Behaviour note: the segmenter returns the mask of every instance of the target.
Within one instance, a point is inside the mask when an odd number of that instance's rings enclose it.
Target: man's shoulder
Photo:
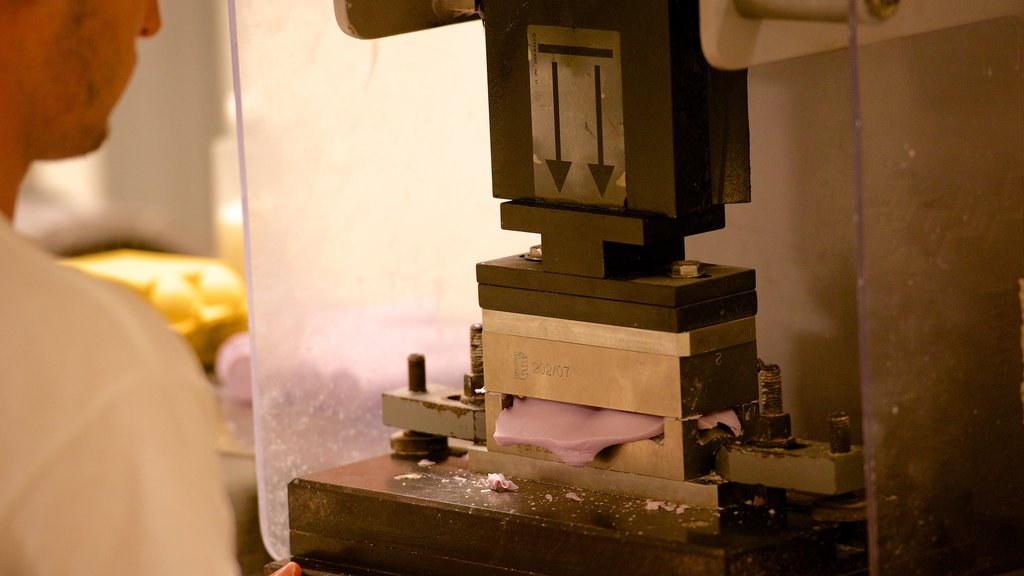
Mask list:
[[[201,393],[205,382],[196,357],[181,338],[170,330],[162,317],[139,296],[126,289],[58,265],[34,247],[4,238],[0,234],[0,319],[0,365],[4,366],[2,388],[5,401],[0,414],[9,416],[41,434],[97,397],[124,394],[126,382],[134,393],[152,393],[160,396],[160,388],[183,387],[186,394]]]
[[[139,296],[122,287],[56,264],[53,259],[19,239],[3,238],[0,232],[0,293],[0,314],[4,319],[0,332],[9,352],[16,348],[29,356],[60,358],[66,363],[81,362],[90,363],[117,360],[116,364],[176,362],[194,363],[194,359],[177,335],[170,332],[163,317]]]
[[[170,331],[162,317],[137,295],[128,290],[59,265],[32,246],[0,237],[0,363],[4,367],[0,388],[4,401],[0,406],[0,462],[18,464],[19,473],[0,478],[0,496],[19,493],[19,485],[55,455],[87,435],[116,431],[118,424],[147,420],[155,426],[168,419],[207,428],[211,421],[211,398],[196,358],[180,337]],[[142,425],[124,426],[125,431]],[[0,498],[0,514],[5,503]]]

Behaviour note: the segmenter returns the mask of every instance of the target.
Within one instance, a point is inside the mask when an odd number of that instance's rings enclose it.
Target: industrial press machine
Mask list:
[[[782,399],[784,365],[759,357],[758,338],[774,337],[754,322],[758,309],[754,270],[722,262],[706,244],[696,251],[689,237],[725,229],[726,205],[751,202],[752,143],[757,137],[748,99],[748,71],[712,66],[707,53],[707,17],[714,2],[675,0],[644,2],[486,0],[387,4],[337,0],[337,23],[351,37],[372,39],[480,18],[485,35],[492,190],[504,229],[539,234],[540,242],[529,250],[476,264],[481,323],[470,328],[469,369],[459,385],[430,383],[421,354],[408,357],[408,384],[382,394],[383,424],[398,430],[391,435],[392,453],[301,474],[288,487],[289,554],[311,570],[334,574],[816,574],[903,570],[991,573],[1017,565],[1021,554],[1006,552],[1022,527],[1011,498],[1008,518],[980,520],[958,530],[937,519],[947,507],[973,510],[976,498],[954,489],[921,531],[935,536],[909,553],[879,536],[886,515],[907,513],[872,476],[885,443],[863,449],[851,441],[850,418],[861,406],[838,406],[828,415],[826,439],[796,438]],[[852,18],[884,28],[898,2],[828,3],[730,3],[729,13],[742,19]],[[601,444],[607,420],[625,413],[655,424],[643,437]],[[542,431],[520,430],[514,417],[534,405],[549,409]],[[1020,221],[1020,190],[1011,186],[1001,202],[1011,207],[1009,237]],[[500,472],[515,485],[487,483],[487,474]],[[877,375],[875,361],[870,354],[860,370]],[[1011,258],[1010,277],[1020,277],[1020,258]],[[1011,427],[1010,446],[1020,441],[1020,430]],[[586,444],[589,456],[566,457]]]

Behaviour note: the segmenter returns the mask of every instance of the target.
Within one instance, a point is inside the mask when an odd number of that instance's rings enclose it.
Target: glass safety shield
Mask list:
[[[479,21],[375,42],[355,40],[340,31],[331,2],[282,3],[270,0],[233,1],[237,47],[236,88],[241,102],[248,237],[260,507],[264,541],[273,557],[288,556],[286,484],[297,475],[388,452],[388,429],[381,424],[380,392],[405,386],[408,354],[424,353],[428,381],[460,388],[470,364],[469,326],[481,320],[476,298],[474,263],[528,249],[532,236],[499,232],[497,204],[491,197],[483,34]]]
[[[1022,410],[1021,279],[1024,274],[1024,146],[1021,19],[1003,18],[866,46],[856,59],[859,89],[854,95],[854,147],[859,161],[853,188],[860,210],[861,235],[857,236],[860,373],[869,474],[869,515],[874,567],[879,574],[970,573],[990,563],[995,572],[1018,564],[1024,515],[1024,415]]]
[[[727,2],[704,0],[704,48],[727,66],[749,66],[752,204],[729,209],[727,229],[693,241],[687,247],[757,269],[759,354],[788,368],[785,389],[797,437],[828,438],[828,414],[840,410],[852,412],[854,441],[865,444],[869,563],[872,574],[998,573],[1020,565],[1024,507],[1024,415],[1022,408],[1021,278],[1024,273],[1024,146],[1021,6],[1003,2],[903,4],[890,20],[856,25],[741,19]],[[855,50],[825,50],[829,43],[845,45],[852,31],[862,44]]]

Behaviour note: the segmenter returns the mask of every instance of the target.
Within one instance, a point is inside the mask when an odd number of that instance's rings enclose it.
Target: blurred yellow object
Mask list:
[[[127,286],[148,300],[167,318],[170,327],[187,339],[204,365],[211,366],[221,343],[233,334],[247,329],[247,313],[244,282],[236,272],[224,263],[215,259],[131,250],[118,250],[64,259],[60,263],[79,269],[88,274]]]

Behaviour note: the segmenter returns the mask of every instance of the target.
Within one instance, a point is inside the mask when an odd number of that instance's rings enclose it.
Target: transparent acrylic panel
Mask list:
[[[491,196],[483,31],[479,22],[375,41],[355,41],[338,30],[331,1],[291,3],[272,0],[238,0],[234,3],[244,135],[249,263],[261,518],[265,543],[274,557],[288,556],[286,484],[297,475],[388,452],[388,430],[380,423],[380,392],[406,385],[407,354],[426,353],[429,381],[459,387],[469,366],[469,324],[479,321],[474,263],[527,250],[535,237],[500,231],[498,204]]]
[[[862,304],[864,432],[869,463],[872,565],[876,574],[970,573],[1019,567],[1024,551],[1024,415],[1022,408],[1021,290],[1019,281],[1024,275],[1024,107],[1021,20],[1003,19],[868,46],[859,53],[863,138],[863,260],[865,284]]]
[[[1001,19],[864,46],[859,50],[863,143],[866,323],[858,325],[856,199],[850,52],[841,50],[756,66],[748,70],[752,203],[727,207],[726,229],[687,239],[687,257],[757,269],[759,356],[783,367],[785,404],[798,437],[827,441],[827,414],[840,409],[852,414],[855,442],[865,442],[872,457],[871,557],[876,574],[994,573],[1021,565],[1024,546],[1024,406],[1022,402],[1021,304],[1018,281],[1024,274],[1024,106],[1021,21]],[[867,345],[860,350],[859,330],[864,328]],[[862,374],[859,362],[863,351],[867,368]]]
[[[837,410],[850,413],[854,443],[861,443],[857,334],[855,239],[853,221],[853,175],[849,76],[846,51],[835,51],[751,68],[748,73],[748,89],[751,149],[751,203],[726,206],[726,226],[723,230],[686,238],[686,256],[705,261],[754,268],[757,280],[757,354],[767,362],[778,364],[782,368],[785,410],[791,414],[794,434],[800,438],[828,441],[828,414]]]

